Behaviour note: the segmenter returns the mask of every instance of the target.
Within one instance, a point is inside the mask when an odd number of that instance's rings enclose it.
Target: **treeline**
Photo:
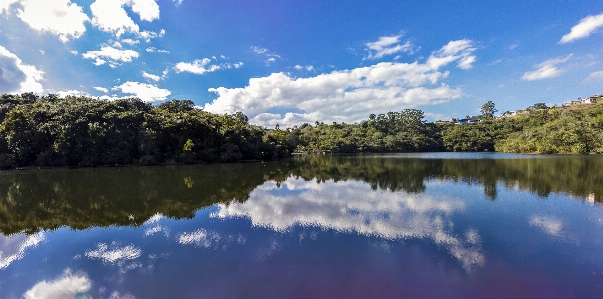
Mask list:
[[[290,156],[294,152],[310,153],[321,152],[343,153],[374,152],[482,151],[496,151],[522,153],[567,153],[576,154],[603,153],[603,103],[583,105],[583,109],[569,108],[532,107],[527,115],[493,119],[494,103],[488,102],[482,108],[481,122],[476,124],[426,123],[423,111],[414,109],[369,116],[367,120],[355,124],[337,123],[328,124],[317,122],[285,129],[269,129],[249,124],[246,116],[241,112],[231,115],[216,115],[195,107],[192,101],[174,100],[155,106],[134,98],[111,101],[69,96],[62,98],[52,95],[40,97],[30,93],[19,95],[0,95],[0,169],[33,166],[87,166],[136,164],[141,165],[212,162],[234,162],[244,160],[274,160]]]
[[[30,166],[86,166],[136,164],[142,165],[209,162],[225,162],[245,160],[272,160],[288,156],[293,149],[279,139],[279,132],[248,124],[247,119],[242,113],[231,115],[217,115],[195,108],[193,102],[176,100],[153,106],[135,98],[110,101],[70,96],[63,98],[51,95],[40,97],[29,93],[20,95],[0,95],[0,169]]]
[[[316,122],[314,126],[307,124],[287,130],[288,134],[293,136],[288,140],[296,140],[296,150],[303,152],[338,152],[343,153],[366,152],[414,152],[437,151],[494,151],[515,153],[566,154],[584,154],[603,153],[603,103],[566,107],[558,107],[550,108],[543,105],[531,106],[527,114],[497,119],[493,117],[494,106],[493,102],[487,102],[482,109],[482,115],[470,117],[481,121],[473,124],[429,123],[423,120],[424,116],[422,111],[414,109],[406,109],[401,112],[390,112],[386,114],[370,115],[368,119],[357,124],[334,123],[330,125]]]

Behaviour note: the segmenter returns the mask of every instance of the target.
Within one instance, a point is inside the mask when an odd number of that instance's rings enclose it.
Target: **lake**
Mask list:
[[[482,153],[424,153],[410,154],[325,155],[295,158],[278,162],[147,167],[27,170],[0,172],[0,298],[603,298],[603,156],[549,156]]]

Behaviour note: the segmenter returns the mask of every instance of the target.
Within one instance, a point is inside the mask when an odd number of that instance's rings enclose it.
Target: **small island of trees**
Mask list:
[[[248,160],[273,160],[288,157],[293,153],[419,152],[440,151],[495,151],[521,153],[559,153],[576,154],[603,153],[603,103],[592,104],[581,107],[548,107],[540,102],[527,109],[527,113],[513,117],[493,118],[497,111],[492,100],[483,105],[479,116],[470,117],[480,121],[474,124],[460,125],[449,122],[426,122],[422,110],[410,109],[382,114],[370,114],[366,120],[354,124],[338,123],[327,124],[319,122],[283,129],[278,127],[271,129],[249,124],[246,116],[240,112],[230,115],[217,115],[196,108],[191,100],[173,100],[154,106],[135,98],[110,101],[84,97],[67,96],[63,98],[53,95],[39,97],[32,93],[25,93],[20,95],[0,94],[0,168],[63,166],[81,167],[108,165],[144,165],[211,162],[232,162]]]

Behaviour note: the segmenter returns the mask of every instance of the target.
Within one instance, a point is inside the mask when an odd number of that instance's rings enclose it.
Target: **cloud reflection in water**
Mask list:
[[[66,269],[60,277],[51,281],[44,280],[37,283],[30,289],[23,294],[23,297],[27,299],[60,299],[67,298],[92,298],[88,296],[85,296],[90,290],[92,283],[85,273],[77,273],[73,274],[70,269]]]
[[[45,236],[43,232],[39,232],[33,235],[17,234],[10,236],[5,236],[0,233],[0,269],[7,268],[11,263],[24,257],[27,249],[31,247],[36,247],[41,241],[45,240]]]
[[[444,196],[434,196],[426,194],[410,194],[402,192],[385,192],[372,190],[368,184],[355,181],[338,182],[328,181],[321,184],[290,178],[279,187],[296,191],[280,197],[278,187],[274,182],[268,182],[254,190],[249,199],[243,203],[235,202],[219,205],[219,211],[215,212],[212,217],[224,218],[237,217],[248,217],[254,226],[264,227],[284,232],[297,225],[318,227],[348,233],[354,232],[363,235],[392,240],[408,238],[430,239],[444,248],[467,268],[484,266],[485,258],[480,249],[480,240],[477,230],[470,229],[460,236],[452,233],[453,224],[449,215],[464,210],[464,202]]]

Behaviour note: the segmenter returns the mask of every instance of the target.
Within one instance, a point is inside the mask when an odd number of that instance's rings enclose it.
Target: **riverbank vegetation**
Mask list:
[[[289,156],[294,152],[306,153],[327,152],[338,153],[381,152],[472,151],[496,151],[522,153],[559,153],[576,154],[603,153],[603,103],[566,107],[549,108],[543,105],[533,105],[526,114],[505,118],[494,119],[495,106],[491,101],[482,106],[482,114],[474,117],[479,123],[458,124],[425,122],[422,110],[412,109],[370,116],[366,120],[355,124],[337,123],[327,124],[319,122],[283,129],[279,128],[269,129],[249,124],[246,116],[241,112],[231,115],[216,115],[195,107],[192,101],[173,100],[154,106],[135,98],[110,101],[71,96],[60,98],[54,95],[39,97],[31,93],[19,95],[0,95],[0,169],[34,166],[87,166],[136,164],[144,165],[212,162],[229,162],[247,160],[273,160]]]

